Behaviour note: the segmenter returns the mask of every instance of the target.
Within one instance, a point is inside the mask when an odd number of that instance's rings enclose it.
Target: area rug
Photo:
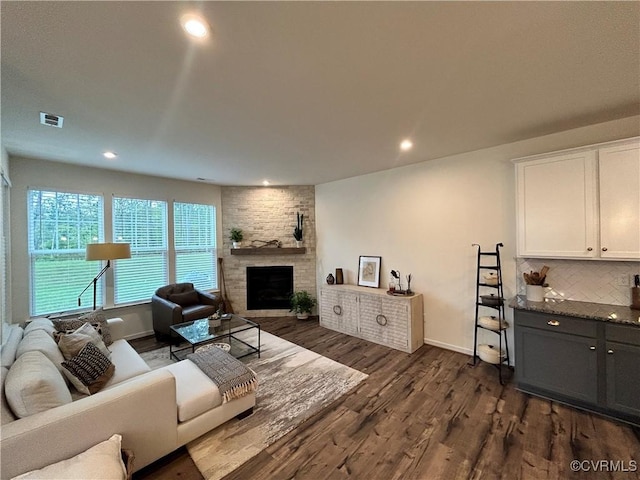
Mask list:
[[[368,375],[358,371],[266,332],[261,333],[261,359],[255,355],[242,359],[258,376],[257,404],[252,415],[240,421],[233,419],[186,445],[190,455],[205,479],[210,480],[220,479],[229,473],[362,382]],[[171,363],[167,347],[141,354],[152,369]]]

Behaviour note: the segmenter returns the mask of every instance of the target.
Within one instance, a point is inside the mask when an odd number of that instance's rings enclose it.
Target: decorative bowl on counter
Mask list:
[[[488,363],[495,364],[500,364],[506,357],[504,350],[500,350],[495,346],[487,344],[479,344],[478,347],[478,355],[480,359]]]
[[[493,294],[489,295],[480,295],[482,305],[493,306],[500,306],[504,303],[504,299]]]

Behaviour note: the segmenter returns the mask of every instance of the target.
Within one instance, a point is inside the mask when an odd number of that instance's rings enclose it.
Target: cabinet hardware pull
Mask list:
[[[607,352],[607,354],[612,354],[615,352],[611,349],[610,348]]]
[[[603,251],[605,252],[609,249],[607,247],[603,247],[602,250]]]
[[[589,252],[593,250],[593,248],[592,247],[588,247],[587,250],[588,252],[589,250]]]
[[[379,325],[384,326],[388,325],[387,324],[387,319],[384,315],[380,314],[376,316],[376,321]]]
[[[590,350],[594,351],[595,349],[596,351],[596,347],[594,346],[590,346],[590,348],[589,346]]]
[[[341,306],[337,305],[336,304],[333,308],[333,312],[337,315],[342,315],[342,310]]]
[[[561,323],[557,320],[551,320],[546,323],[550,326],[559,326],[560,324]]]

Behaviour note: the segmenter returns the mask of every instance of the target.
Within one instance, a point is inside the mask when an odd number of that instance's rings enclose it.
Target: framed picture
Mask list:
[[[380,278],[381,256],[359,256],[358,285],[361,286],[379,288]]]

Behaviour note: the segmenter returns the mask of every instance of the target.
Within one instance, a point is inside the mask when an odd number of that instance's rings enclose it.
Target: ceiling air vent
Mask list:
[[[44,112],[40,112],[40,123],[43,125],[55,127],[62,128],[64,119],[63,117],[48,113]]]

